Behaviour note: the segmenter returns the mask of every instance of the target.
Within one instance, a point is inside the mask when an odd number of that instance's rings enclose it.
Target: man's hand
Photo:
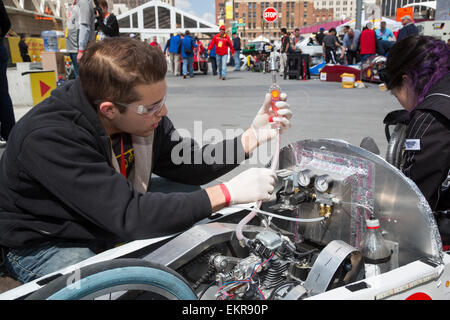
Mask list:
[[[261,200],[262,201],[268,200],[273,192],[276,179],[274,172],[270,169],[266,168],[251,168],[241,173],[229,181],[224,183],[225,187],[227,188],[230,196],[230,205],[238,204],[242,204],[254,202]]]
[[[289,104],[286,102],[287,96],[284,92],[280,94],[280,100],[276,104],[277,109],[278,107],[277,116],[271,109],[271,94],[267,93],[263,104],[253,121],[250,128],[252,131],[259,145],[269,141],[275,137],[279,126],[280,134],[283,133],[291,127],[290,120],[292,116],[292,112],[290,109]]]

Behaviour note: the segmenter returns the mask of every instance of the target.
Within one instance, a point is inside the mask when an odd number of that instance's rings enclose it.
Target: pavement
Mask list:
[[[309,139],[330,138],[341,139],[358,146],[364,137],[369,136],[375,140],[383,158],[386,152],[387,144],[384,132],[383,119],[388,112],[402,108],[394,97],[389,93],[380,91],[377,84],[367,84],[367,88],[343,89],[340,83],[319,81],[317,77],[307,81],[297,80],[290,80],[277,76],[277,82],[288,96],[288,101],[293,111],[292,128],[282,136],[281,146],[300,140]],[[264,96],[271,84],[271,75],[246,71],[234,72],[232,68],[228,68],[227,81],[219,80],[218,76],[197,74],[192,78],[175,77],[171,74],[167,74],[168,96],[167,101],[168,115],[177,129],[181,129],[181,135],[190,135],[201,144],[211,142],[211,134],[216,136],[220,133],[225,137],[229,131],[247,129],[262,104]],[[225,180],[250,166],[261,165],[270,159],[271,153],[264,157],[260,157],[258,164],[245,163],[220,179]],[[28,106],[13,106],[17,121],[32,107]]]
[[[288,132],[282,136],[281,145],[283,146],[296,141],[306,139],[332,138],[344,140],[355,145],[359,145],[362,139],[367,136],[372,137],[378,146],[382,157],[386,154],[387,142],[385,137],[383,119],[388,112],[401,108],[395,97],[389,93],[380,91],[377,84],[366,83],[367,88],[342,89],[341,83],[331,82],[322,82],[316,77],[306,81],[298,80],[290,80],[277,76],[277,81],[283,92],[287,92],[289,105],[293,111],[292,126]],[[228,129],[235,128],[247,129],[262,104],[264,96],[271,84],[271,75],[246,71],[234,72],[229,67],[226,81],[219,80],[218,76],[206,75],[197,75],[191,79],[185,79],[181,77],[167,76],[168,89],[168,104],[169,116],[176,128],[184,128],[190,131],[194,138],[194,121],[202,119],[202,129],[216,128],[224,132]],[[244,164],[218,180],[226,180],[230,177],[250,166]],[[271,158],[258,159],[262,162]]]

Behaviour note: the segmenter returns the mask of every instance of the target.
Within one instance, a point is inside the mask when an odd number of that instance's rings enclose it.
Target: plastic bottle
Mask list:
[[[44,50],[48,52],[57,52],[58,50],[58,37],[57,32],[53,31],[43,31],[42,30],[41,35],[44,41]]]
[[[372,215],[366,221],[366,231],[360,247],[361,248],[361,252],[364,258],[365,268],[365,277],[368,278],[390,271],[390,266],[391,250],[390,250],[381,234],[379,220]]]

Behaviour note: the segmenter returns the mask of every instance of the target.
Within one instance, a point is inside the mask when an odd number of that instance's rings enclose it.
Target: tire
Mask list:
[[[392,134],[390,135],[390,139],[388,144],[386,156],[385,158],[387,162],[399,169],[401,164],[404,144],[406,136],[406,125],[402,124],[397,124],[394,128]]]
[[[72,273],[63,276],[52,281],[26,298],[28,300],[84,300],[107,296],[111,299],[113,294],[119,294],[121,299],[129,299],[176,300],[197,300],[197,296],[187,282],[177,273],[171,269],[159,264],[153,263],[140,259],[118,259],[98,263],[84,267]]]

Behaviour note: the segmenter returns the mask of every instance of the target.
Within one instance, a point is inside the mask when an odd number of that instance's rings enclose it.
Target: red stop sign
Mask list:
[[[269,7],[265,9],[263,13],[263,18],[268,22],[272,22],[276,21],[278,17],[278,13],[276,9],[272,7]]]

